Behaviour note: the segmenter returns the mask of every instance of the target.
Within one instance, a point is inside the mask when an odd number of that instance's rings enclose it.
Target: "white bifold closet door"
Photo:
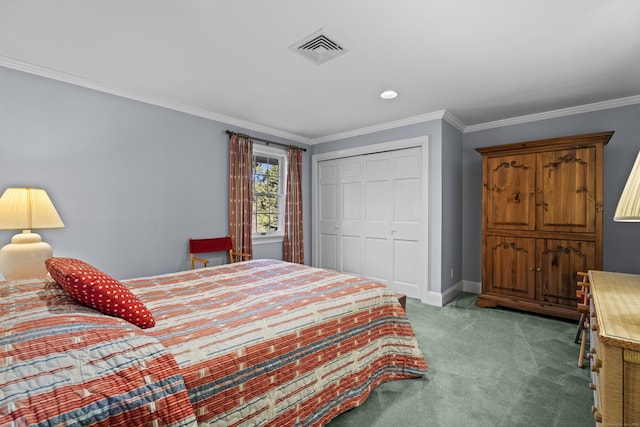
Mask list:
[[[424,196],[422,188],[421,146],[379,153],[322,161],[318,163],[319,181],[319,266],[350,274],[361,275],[384,282],[393,290],[415,298],[420,298],[426,260],[422,238]]]

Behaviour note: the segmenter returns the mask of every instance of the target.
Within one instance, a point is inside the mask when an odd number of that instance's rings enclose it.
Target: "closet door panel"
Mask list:
[[[341,239],[342,244],[341,249],[342,256],[341,261],[341,267],[340,271],[345,273],[362,275],[362,259],[361,240],[360,236],[345,236],[343,235]]]
[[[423,209],[421,148],[404,149],[319,162],[319,213],[320,267],[334,269],[344,273],[361,275],[383,282],[397,292],[401,292],[411,297],[420,298],[426,270],[422,238],[424,213]]]
[[[385,152],[386,153],[378,153],[360,157],[364,160],[365,170],[366,181],[386,180],[389,176],[390,167],[389,162],[389,153]]]
[[[320,235],[320,268],[324,268],[339,271],[338,258],[338,237],[335,235]]]
[[[419,298],[420,285],[422,282],[422,266],[424,262],[421,256],[421,252],[419,242],[407,240],[394,239],[393,244],[393,278],[391,286],[394,290],[415,298]]]
[[[363,214],[362,199],[362,184],[359,182],[347,182],[341,184],[341,191],[342,199],[341,204],[340,225],[341,233],[344,235],[359,236],[361,233],[361,219]]]
[[[391,196],[389,183],[386,179],[385,181],[371,181],[365,182],[365,194],[363,218],[364,235],[368,236],[372,235],[378,237],[388,236],[391,210],[389,200]]]
[[[390,224],[391,228],[392,237],[407,240],[418,241],[422,223],[420,206],[422,196],[420,191],[421,185],[420,177],[411,178],[394,179],[393,186],[392,220]]]
[[[388,152],[363,156],[365,175],[363,179],[365,189],[362,242],[364,247],[364,275],[373,279],[389,283],[391,261],[390,232],[389,228],[390,222],[390,210],[391,188],[389,182],[390,165]]]
[[[381,281],[385,283],[389,283],[391,265],[389,239],[387,238],[377,238],[369,236],[364,238],[365,250],[365,257],[364,261],[365,267],[364,275],[372,279]]]
[[[339,248],[338,242],[339,232],[339,163],[337,160],[321,161],[318,166],[320,207],[318,211],[319,215],[318,224],[319,250],[319,267],[338,270]]]
[[[355,157],[340,160],[340,200],[339,204],[340,208],[339,241],[340,250],[339,265],[338,271],[353,274],[362,274],[362,247],[361,243],[362,225],[363,206],[362,181],[362,162],[360,158]]]
[[[390,226],[392,269],[389,285],[396,291],[403,293],[411,297],[419,298],[423,284],[424,270],[423,243],[421,238],[423,222],[423,216],[421,207],[423,202],[421,152],[420,147],[390,152],[392,168],[390,181],[392,189],[390,198],[392,207]]]
[[[365,196],[365,221],[371,224],[378,225],[388,223],[389,219],[388,196],[389,198],[389,182],[385,180],[383,181],[367,181],[365,184],[366,189]]]

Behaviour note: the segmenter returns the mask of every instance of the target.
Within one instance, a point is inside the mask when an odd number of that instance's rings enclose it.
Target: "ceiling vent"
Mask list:
[[[307,37],[301,41],[292,45],[289,49],[302,55],[311,61],[317,64],[323,64],[346,53],[347,51],[342,45],[334,40],[321,29]]]

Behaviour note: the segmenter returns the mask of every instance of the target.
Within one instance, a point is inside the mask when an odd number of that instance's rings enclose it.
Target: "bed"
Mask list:
[[[380,283],[363,278],[276,260],[257,260],[123,281],[123,285],[153,314],[154,326],[141,328],[119,317],[104,314],[78,302],[51,277],[0,283],[0,425],[85,426],[188,426],[285,425],[322,426],[339,414],[362,403],[374,387],[384,381],[423,377],[428,368],[405,313],[392,291]]]

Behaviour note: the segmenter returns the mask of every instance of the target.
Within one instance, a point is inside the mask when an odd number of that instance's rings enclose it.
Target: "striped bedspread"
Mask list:
[[[384,381],[424,376],[427,368],[406,315],[391,291],[380,283],[333,272],[274,260],[259,260],[123,281],[153,313],[157,326],[143,330],[121,319],[108,316],[74,302],[52,278],[0,283],[0,426],[289,426],[321,426],[346,410],[361,404],[375,386]]]
[[[56,282],[50,279],[36,279],[13,282],[0,282],[0,426],[194,426],[195,419],[180,372],[174,358],[158,340],[123,320],[107,316],[75,303]]]
[[[280,426],[294,425],[307,426],[323,425],[339,414],[363,402],[375,386],[384,381],[423,376],[427,368],[408,320],[393,293],[382,284],[365,279],[300,265],[271,260],[256,260],[154,277],[125,281],[132,291],[144,301],[156,317],[156,326],[144,332],[156,338],[172,353],[180,368],[198,421],[203,426],[267,425]]]

